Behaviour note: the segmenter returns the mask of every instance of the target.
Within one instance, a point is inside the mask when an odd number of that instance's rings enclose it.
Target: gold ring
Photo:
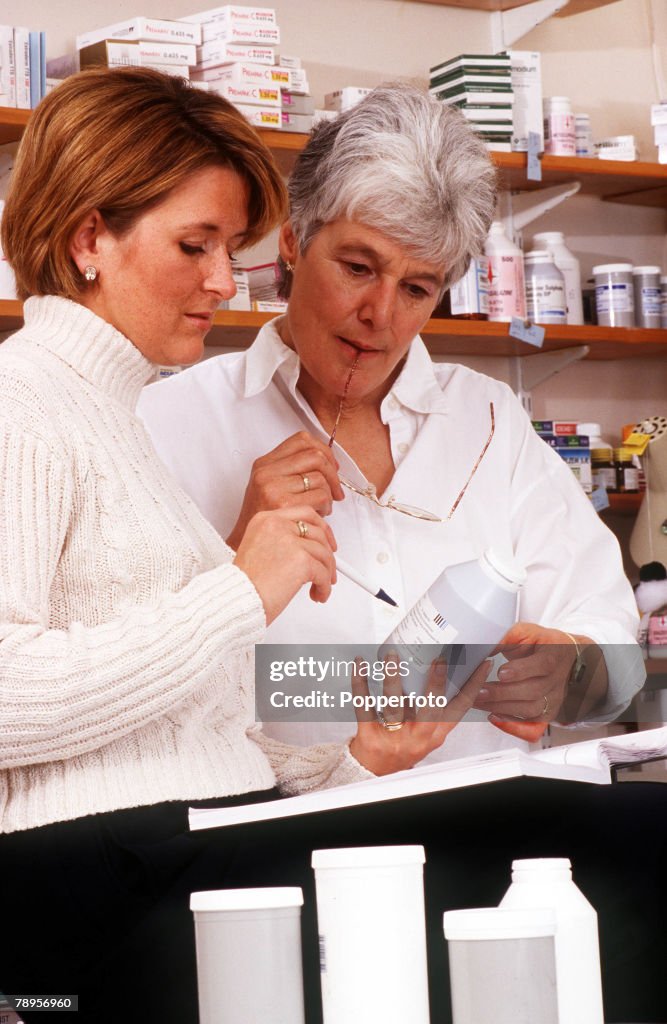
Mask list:
[[[543,700],[544,700],[544,704],[543,708],[542,717],[546,717],[549,711],[549,701],[547,695],[544,695]]]
[[[379,722],[384,729],[391,732],[401,730],[405,723],[404,720],[392,722],[386,720],[382,712],[378,710],[377,717]]]
[[[309,477],[306,475],[302,475],[303,485],[304,492],[307,492],[310,488],[310,484]]]
[[[307,524],[300,520],[296,522],[299,532],[301,538],[306,538],[308,535],[308,529]]]

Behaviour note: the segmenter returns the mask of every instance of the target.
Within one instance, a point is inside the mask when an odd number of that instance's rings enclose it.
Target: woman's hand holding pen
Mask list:
[[[239,517],[226,542],[237,551],[251,519],[256,513],[282,509],[294,509],[308,506],[321,516],[330,515],[334,500],[341,500],[344,496],[338,477],[338,465],[329,447],[303,430],[288,438],[274,449],[254,462]],[[294,514],[293,519],[300,518]]]
[[[310,596],[314,601],[325,602],[329,597],[336,574],[335,558],[336,542],[331,528],[310,506],[303,504],[271,512],[260,512],[251,518],[244,533],[233,563],[246,574],[254,585],[264,605],[267,625],[271,623],[305,583],[311,583]]]

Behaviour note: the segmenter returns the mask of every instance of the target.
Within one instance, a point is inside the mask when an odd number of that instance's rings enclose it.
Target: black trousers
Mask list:
[[[193,920],[189,907],[189,893],[199,890],[243,886],[256,874],[252,867],[253,858],[244,854],[242,838],[224,832],[190,833],[186,811],[196,802],[173,802],[103,814],[0,836],[0,991],[14,996],[77,995],[78,1012],[20,1011],[27,1024],[85,1024],[140,1024],[197,1024],[196,969]],[[277,797],[276,790],[204,803],[212,807]]]
[[[79,1013],[25,1014],[26,1024],[108,1024],[197,1024],[194,932],[188,894],[199,889],[262,885],[299,885],[304,889],[303,938],[307,1023],[321,1024],[315,890],[310,861],[313,848],[421,842],[426,848],[425,885],[432,1024],[451,1024],[446,944],[441,928],[445,909],[497,905],[509,884],[512,858],[562,856],[571,858],[575,882],[599,913],[605,1018],[608,1024],[667,1024],[667,786],[648,783],[601,786],[532,779],[514,780],[300,818],[188,833],[185,805],[171,804],[96,817],[0,838],[0,896],[1,902],[0,989],[13,994],[79,994]]]

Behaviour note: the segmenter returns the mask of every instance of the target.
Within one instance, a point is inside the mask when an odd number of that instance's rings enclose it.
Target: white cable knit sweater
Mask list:
[[[344,746],[330,745],[298,750],[267,739],[253,723],[253,644],[263,638],[265,614],[250,579],[230,563],[232,552],[162,467],[134,407],[153,367],[125,337],[79,304],[57,297],[30,298],[25,305],[25,327],[0,346],[0,831],[8,832],[94,813],[174,799],[205,799],[279,786],[288,794],[369,777]]]

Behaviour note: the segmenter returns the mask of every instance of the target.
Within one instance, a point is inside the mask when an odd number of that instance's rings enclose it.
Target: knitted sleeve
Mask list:
[[[0,415],[0,769],[72,757],[94,750],[170,712],[210,678],[228,654],[262,639],[265,617],[259,597],[246,576],[230,563],[198,575],[178,592],[164,592],[153,604],[131,607],[117,620],[89,627],[75,621],[65,629],[49,629],[49,597],[72,512],[72,484],[69,467],[43,440],[15,427]]]
[[[297,795],[312,790],[325,789],[373,778],[374,774],[365,768],[351,755],[348,744],[321,744],[309,747],[294,747],[267,736],[258,725],[248,732],[265,753],[275,773],[278,787],[285,796]]]

